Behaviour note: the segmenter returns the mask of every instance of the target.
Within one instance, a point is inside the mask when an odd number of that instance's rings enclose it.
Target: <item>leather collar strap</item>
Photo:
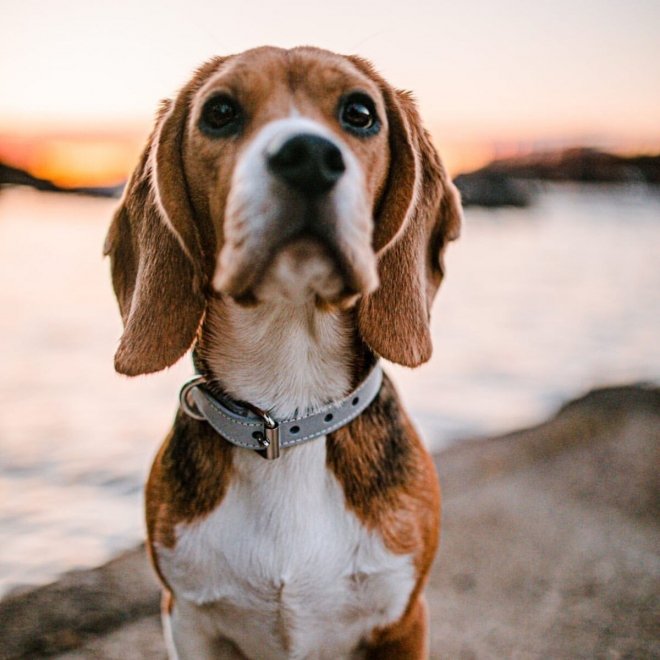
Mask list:
[[[380,366],[376,364],[363,382],[348,396],[336,403],[324,407],[311,414],[277,421],[266,412],[249,405],[214,396],[206,389],[204,377],[198,376],[184,384],[180,392],[181,407],[190,417],[207,421],[216,432],[236,446],[259,451],[265,450],[266,458],[273,459],[279,457],[280,449],[295,446],[335,431],[349,423],[367,408],[379,392],[383,376]]]

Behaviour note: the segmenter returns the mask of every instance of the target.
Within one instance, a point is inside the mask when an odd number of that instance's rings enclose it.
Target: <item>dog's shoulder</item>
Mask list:
[[[435,553],[440,517],[440,492],[437,476],[433,462],[408,416],[390,379],[386,375],[378,396],[367,410],[350,424],[334,433],[328,439],[328,466],[341,484],[348,508],[352,510],[367,528],[377,530],[390,550],[398,554],[414,553],[418,571],[425,573]]]
[[[230,483],[232,470],[232,451],[230,446],[217,435],[209,425],[191,418],[179,411],[173,426],[155,458],[145,491],[146,509],[146,519],[150,542],[165,547],[172,547],[176,541],[176,526],[181,523],[189,522],[208,514],[220,504]]]

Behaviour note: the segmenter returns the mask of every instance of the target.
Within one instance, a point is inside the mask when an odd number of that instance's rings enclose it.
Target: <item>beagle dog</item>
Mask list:
[[[366,60],[308,47],[285,49],[265,47],[205,62],[173,101],[164,101],[148,143],[115,215],[105,243],[124,327],[115,359],[116,371],[131,376],[159,371],[175,363],[191,346],[198,376],[184,387],[175,423],[155,459],[146,489],[146,515],[151,559],[164,588],[163,619],[170,658],[422,658],[427,656],[427,614],[423,591],[439,538],[440,498],[435,470],[389,379],[380,371],[379,357],[414,368],[431,357],[429,310],[443,275],[443,249],[460,234],[460,201],[421,122],[410,94],[393,89]]]

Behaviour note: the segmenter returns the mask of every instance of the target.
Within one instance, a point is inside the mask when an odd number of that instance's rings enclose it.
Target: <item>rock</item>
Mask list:
[[[3,632],[0,659],[38,657],[81,646],[90,638],[103,635],[123,625],[159,612],[159,588],[147,559],[143,545],[134,550],[123,554],[97,569],[70,572],[53,584],[9,595],[0,602],[0,628]]]
[[[522,183],[513,179],[502,173],[485,171],[481,170],[473,173],[459,175],[454,181],[461,194],[461,199],[463,207],[478,206],[492,208],[507,207],[528,207],[532,200],[530,188]]]
[[[660,547],[658,467],[660,455],[660,391],[646,388],[615,388],[595,392],[566,406],[556,418],[536,428],[491,440],[456,446],[437,458],[444,487],[442,545],[427,589],[432,613],[432,658],[652,658],[660,655]]]

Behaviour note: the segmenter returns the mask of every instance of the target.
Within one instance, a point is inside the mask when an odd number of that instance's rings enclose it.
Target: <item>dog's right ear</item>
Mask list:
[[[104,253],[110,256],[113,285],[125,327],[115,357],[115,367],[118,372],[131,376],[159,371],[173,364],[186,352],[193,342],[205,311],[208,274],[204,265],[208,260],[201,246],[211,244],[213,239],[202,241],[189,199],[182,157],[183,136],[192,96],[204,80],[221,63],[217,58],[200,69],[191,83],[182,89],[175,102],[164,102],[158,114],[156,124],[136,169],[129,180],[105,241]]]
[[[165,144],[165,135],[176,130],[175,104],[167,103],[161,108],[156,125],[137,167],[129,181],[106,238],[104,253],[110,256],[113,285],[125,327],[115,357],[115,367],[118,372],[131,376],[159,371],[177,361],[193,342],[205,308],[204,281],[195,262],[201,265],[198,238],[190,245],[183,244],[183,237],[175,230],[175,223],[164,206],[159,190],[161,185],[176,187],[167,195],[181,198],[177,204],[178,225],[187,224],[194,229],[188,201],[182,168],[169,182],[158,182],[155,170],[159,152]],[[170,169],[178,166],[181,153],[169,148]]]

